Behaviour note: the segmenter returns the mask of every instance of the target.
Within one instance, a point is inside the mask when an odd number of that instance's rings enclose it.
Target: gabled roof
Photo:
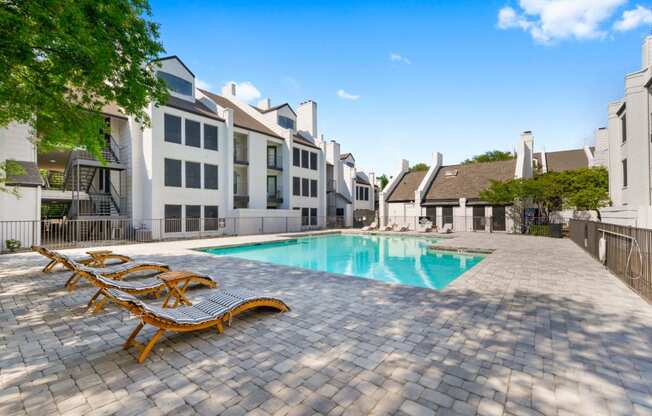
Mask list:
[[[43,185],[43,180],[36,163],[27,161],[22,161],[8,160],[7,162],[15,165],[23,170],[19,174],[13,175],[7,175],[5,183],[6,185],[15,186],[26,186],[31,187]]]
[[[285,106],[287,106],[292,113],[296,116],[296,113],[292,108],[288,102],[273,106],[267,109],[262,109],[258,107],[254,106],[251,106],[263,114],[266,113],[277,110]]]
[[[361,172],[356,172],[356,182],[365,185],[371,185],[370,183]]]
[[[173,55],[169,56],[163,57],[156,59],[155,58],[152,62],[162,61],[167,60],[171,60],[173,59],[178,61],[193,77],[195,77],[194,73],[190,70],[180,58],[176,55]]]
[[[212,93],[203,89],[198,89],[222,108],[232,108],[234,112],[234,125],[241,128],[253,131],[270,136],[283,139],[272,130],[248,114],[237,105],[230,100],[220,95]]]
[[[351,153],[345,153],[340,155],[340,160],[344,160],[350,157],[355,161],[355,159]]]
[[[294,136],[294,141],[295,143],[321,150],[321,148],[314,143],[309,140],[298,133],[297,132]]]
[[[545,152],[546,160],[546,164],[548,172],[560,172],[578,169],[581,168],[585,168],[589,166],[589,162],[585,150],[583,149],[577,149],[552,152]],[[541,166],[541,153],[536,153],[535,157],[539,162],[539,166]]]
[[[388,202],[399,202],[414,201],[415,192],[418,188],[421,182],[428,171],[409,171],[404,174],[397,185],[387,199]]]
[[[516,163],[516,159],[512,160],[478,163],[443,166],[439,169],[424,197],[424,201],[453,200],[461,198],[472,199],[479,199],[480,193],[490,185],[492,181],[503,181],[514,178]]]
[[[186,100],[169,95],[167,102],[163,105],[170,107],[175,108],[179,110],[185,111],[202,116],[220,121],[224,121],[224,119],[220,117],[213,111],[198,100],[195,100],[194,103]]]

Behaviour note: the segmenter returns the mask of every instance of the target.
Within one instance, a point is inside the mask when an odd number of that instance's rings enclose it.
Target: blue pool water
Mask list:
[[[228,256],[289,266],[366,278],[380,281],[434,289],[441,289],[482,260],[484,256],[432,251],[427,248],[437,240],[416,237],[377,235],[335,235],[298,238],[287,241],[223,248],[210,248],[202,250],[220,256]]]

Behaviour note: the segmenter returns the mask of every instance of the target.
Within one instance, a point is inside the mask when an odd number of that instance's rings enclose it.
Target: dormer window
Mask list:
[[[179,94],[190,96],[194,95],[193,94],[192,87],[192,83],[184,79],[163,71],[158,71],[157,74],[158,78],[163,80],[167,84],[168,89]]]
[[[278,118],[278,125],[284,128],[294,130],[295,128],[295,124],[294,120],[288,117],[283,116],[279,115]]]

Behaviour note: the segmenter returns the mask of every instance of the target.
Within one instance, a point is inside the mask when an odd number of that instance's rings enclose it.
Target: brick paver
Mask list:
[[[154,259],[170,263],[174,269],[190,269],[216,275],[224,288],[242,287],[282,297],[293,309],[285,315],[260,310],[238,317],[222,336],[211,330],[189,334],[169,334],[162,340],[143,366],[136,363],[134,351],[123,351],[121,345],[138,320],[113,306],[94,316],[83,310],[94,289],[84,283],[72,295],[62,289],[68,273],[40,274],[45,260],[32,253],[0,256],[0,414],[199,414],[260,415],[363,414],[596,415],[652,414],[652,308],[570,241],[498,234],[466,233],[441,243],[447,246],[490,248],[496,251],[441,292],[210,255],[187,249],[243,241],[261,241],[276,238],[267,236],[159,243],[113,248],[140,259]],[[190,299],[202,298],[207,290],[189,290]],[[141,335],[152,336],[151,327]]]

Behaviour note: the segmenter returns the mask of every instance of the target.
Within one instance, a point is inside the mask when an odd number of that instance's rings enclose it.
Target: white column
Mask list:
[[[226,160],[222,174],[224,178],[226,202],[225,216],[232,216],[234,208],[234,191],[233,193],[234,180],[234,113],[232,109],[226,108],[223,112],[226,127],[225,129],[224,148]]]

